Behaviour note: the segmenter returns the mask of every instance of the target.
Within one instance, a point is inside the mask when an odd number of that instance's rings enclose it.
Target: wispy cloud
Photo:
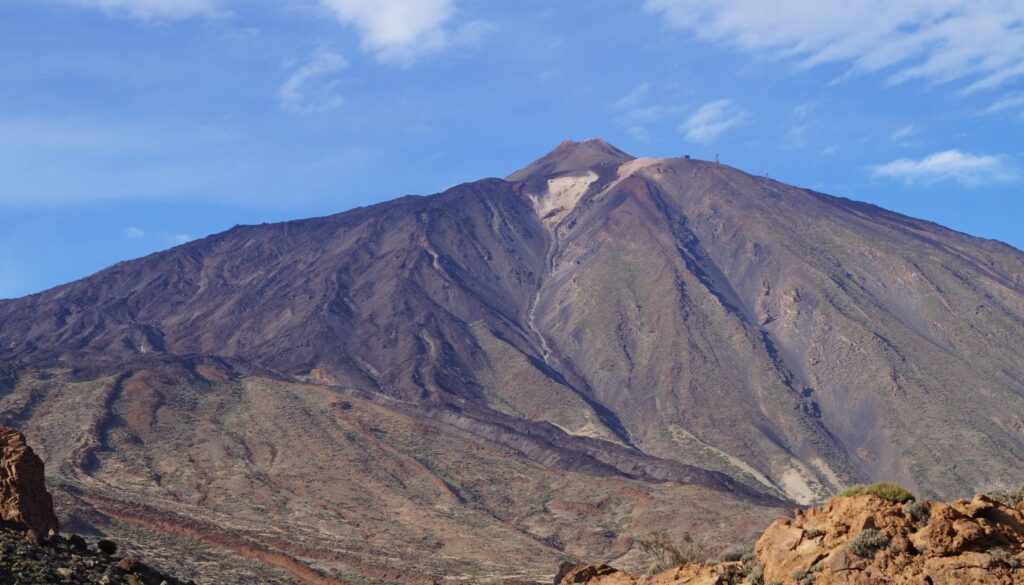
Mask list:
[[[681,128],[688,140],[700,143],[712,142],[727,130],[743,123],[748,117],[746,112],[727,99],[721,99],[704,104],[685,121]]]
[[[186,233],[181,233],[179,234],[174,234],[168,235],[163,238],[166,243],[171,246],[175,246],[179,245],[184,244],[193,240],[195,238],[191,235]]]
[[[808,146],[808,135],[813,133],[821,124],[812,116],[819,106],[813,100],[799,104],[792,110],[791,123],[779,143],[779,147],[785,150],[795,150],[802,149]]]
[[[980,112],[979,115],[991,115],[1016,110],[1024,120],[1024,92],[1015,92],[1006,95],[1001,98]]]
[[[181,20],[199,16],[219,16],[225,14],[217,1],[213,0],[60,0],[64,3],[99,9],[114,15],[130,17],[148,21],[167,20]]]
[[[918,160],[903,158],[873,168],[873,176],[903,180],[910,185],[917,182],[930,183],[946,180],[953,180],[970,187],[992,183],[1009,181],[1016,178],[1016,173],[1002,157],[987,155],[978,155],[966,153],[954,149],[935,153]]]
[[[450,33],[445,26],[454,12],[454,0],[321,0],[321,4],[330,10],[341,21],[356,28],[361,36],[363,49],[376,54],[380,60],[409,64],[424,54],[441,50],[451,41]],[[469,35],[483,33],[478,25],[465,32]]]
[[[650,141],[652,132],[671,127],[671,121],[678,118],[686,109],[683,105],[690,99],[677,84],[657,84],[650,82],[643,82],[634,87],[620,98],[608,106],[614,113],[614,122],[632,138],[640,142]]]
[[[141,228],[134,226],[123,228],[122,232],[125,237],[130,240],[135,240],[145,237],[145,232]]]
[[[913,124],[908,124],[894,131],[890,135],[890,139],[894,142],[901,142],[919,133]]]
[[[664,15],[673,26],[690,31],[700,38],[725,44],[756,55],[793,61],[799,67],[813,67],[828,63],[848,65],[850,74],[886,71],[894,84],[917,79],[940,83],[963,80],[965,92],[997,87],[1024,74],[1024,3],[1014,0],[863,0],[855,2],[843,0],[780,0],[773,2],[758,0],[645,0],[646,9]]]
[[[319,49],[309,61],[298,67],[278,89],[277,93],[280,105],[285,110],[301,114],[308,114],[322,112],[332,109],[342,104],[345,98],[337,91],[341,81],[336,74],[348,66],[347,60],[340,54],[324,49]]]
[[[643,103],[653,86],[651,82],[645,82],[640,84],[631,90],[624,96],[613,104],[613,108],[618,109],[628,109],[636,107]]]

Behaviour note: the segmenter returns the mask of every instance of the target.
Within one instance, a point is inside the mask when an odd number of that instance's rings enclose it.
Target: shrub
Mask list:
[[[1014,556],[1010,550],[1002,547],[995,547],[987,550],[987,553],[994,557],[998,561],[1012,568],[1017,569],[1021,568],[1022,564],[1021,559]]]
[[[804,533],[807,539],[815,539],[825,534],[825,531],[819,528],[814,527],[806,529]]]
[[[718,557],[719,562],[734,562],[741,561],[749,550],[752,550],[751,547],[736,546],[732,546],[721,552]]]
[[[996,490],[986,494],[985,495],[992,499],[1009,506],[1016,507],[1024,501],[1024,484],[1014,489],[1008,490]]]
[[[854,486],[843,490],[837,495],[842,496],[870,495],[896,503],[902,504],[914,500],[913,494],[898,485],[890,483],[877,483],[875,484]]]
[[[745,578],[747,583],[754,585],[763,585],[763,579],[764,565],[758,559],[754,548],[750,546],[740,559],[741,563],[741,573]]]
[[[97,548],[102,552],[108,555],[112,555],[116,554],[118,548],[116,543],[114,541],[107,539],[102,539],[97,542]]]
[[[808,570],[799,570],[792,573],[791,577],[798,582],[799,585],[811,585],[815,582],[816,574],[821,571],[822,566],[820,562],[813,564]]]
[[[658,531],[650,534],[639,541],[640,550],[650,558],[650,567],[648,572],[652,574],[680,565],[688,563],[704,563],[711,557],[704,543],[695,539],[688,533],[684,533],[681,544],[677,546],[666,531]]]
[[[911,501],[904,504],[904,509],[915,521],[922,522],[926,521],[930,515],[930,509],[924,504],[915,501]]]
[[[869,528],[862,531],[847,544],[849,550],[854,554],[863,558],[868,559],[872,559],[877,551],[886,548],[889,544],[889,538],[877,530]]]

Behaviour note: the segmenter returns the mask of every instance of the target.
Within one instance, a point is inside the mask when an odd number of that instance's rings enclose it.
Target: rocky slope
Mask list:
[[[564,566],[555,585],[712,585],[773,583],[781,585],[961,584],[1008,585],[1024,582],[1024,508],[982,496],[950,503],[898,503],[867,494],[835,498],[823,507],[796,511],[795,518],[776,521],[761,535],[749,557],[741,561],[707,565],[691,564],[679,566],[649,577],[638,577],[604,565]]]
[[[788,186],[717,164],[689,159],[636,159],[599,140],[568,142],[506,179],[486,179],[428,197],[409,197],[324,218],[235,229],[111,268],[75,283],[0,304],[0,423],[22,427],[40,442],[57,499],[74,525],[128,536],[154,558],[195,559],[197,572],[284,582],[363,578],[381,581],[544,580],[561,558],[601,558],[631,565],[644,529],[698,530],[723,543],[749,539],[790,503],[818,502],[846,483],[893,479],[927,496],[957,497],[976,487],[997,487],[1024,482],[1024,253],[859,203]]]
[[[57,520],[51,497],[46,488],[43,463],[29,446],[21,433],[11,428],[0,427],[0,543],[0,583],[24,585],[59,583],[81,583],[143,585],[178,585],[183,583],[131,558],[115,556],[118,547],[113,541],[101,540],[92,546],[79,535],[63,536],[59,534]]]

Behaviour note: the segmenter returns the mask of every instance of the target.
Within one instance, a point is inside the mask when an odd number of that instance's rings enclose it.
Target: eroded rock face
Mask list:
[[[756,552],[764,567],[764,582],[797,583],[796,575],[804,576],[808,583],[848,584],[873,583],[964,583],[995,584],[1024,582],[1022,547],[1024,543],[1024,512],[982,496],[947,504],[939,503],[925,504],[927,519],[920,512],[917,519],[902,505],[871,496],[862,495],[834,499],[823,507],[796,512],[794,520],[779,520],[772,524],[757,542]],[[865,531],[876,531],[885,544],[875,551],[859,549],[854,541]]]
[[[929,583],[933,585],[973,584],[978,585],[1006,585],[1024,583],[1024,509],[1012,507],[982,496],[949,504],[937,503],[924,504],[912,513],[907,506],[868,495],[835,498],[823,507],[797,511],[794,518],[775,521],[762,535],[754,548],[762,573],[760,581],[752,581],[739,564],[685,565],[646,579],[632,576],[607,566],[581,565],[565,572],[560,584],[581,583],[592,585],[651,585],[736,584],[758,582],[786,585],[868,585],[882,583],[897,585]]]
[[[0,427],[0,516],[4,520],[23,523],[41,534],[48,534],[50,530],[58,531],[59,527],[58,521],[54,512],[52,498],[46,488],[43,462],[27,444],[24,436],[12,428]]]

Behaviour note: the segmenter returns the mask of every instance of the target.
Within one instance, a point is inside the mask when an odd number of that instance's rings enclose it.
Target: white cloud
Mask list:
[[[144,237],[145,233],[141,228],[133,226],[123,228],[122,232],[125,237],[130,240],[135,240]]]
[[[947,150],[929,155],[920,160],[903,158],[873,168],[873,176],[900,179],[909,184],[919,182],[930,183],[943,180],[954,180],[966,186],[975,186],[988,183],[1009,181],[1017,177],[1002,157],[964,153],[957,150]]]
[[[180,245],[191,241],[195,238],[189,234],[185,233],[177,234],[170,235],[165,238],[166,241],[169,245],[174,246]]]
[[[705,143],[713,141],[719,137],[723,132],[744,122],[748,117],[745,111],[736,106],[731,100],[722,99],[709,102],[703,105],[685,121],[681,128],[687,139],[694,142]]]
[[[344,56],[328,50],[321,49],[316,52],[311,60],[297,68],[292,74],[278,89],[277,95],[282,108],[295,113],[308,114],[326,111],[341,105],[344,99],[338,92],[338,85],[342,82],[335,74],[349,66]]]
[[[444,26],[454,12],[454,0],[320,0],[322,4],[329,9],[344,23],[355,27],[361,35],[363,48],[378,55],[381,60],[409,64],[421,55],[443,49],[451,40]],[[480,23],[471,23],[471,28],[464,30],[467,37],[479,36],[484,33]]]
[[[801,0],[645,0],[645,7],[666,17],[671,25],[693,32],[701,39],[725,44],[753,54],[794,61],[799,67],[812,67],[828,63],[847,65],[850,74],[888,71],[890,81],[896,83],[917,79],[940,83],[961,80],[967,82],[966,92],[996,87],[1024,75],[1024,2],[1017,0],[819,0],[812,2]]]
[[[215,16],[222,14],[215,0],[61,0],[66,3],[100,9],[111,14],[126,16],[148,21],[161,20],[181,20],[198,16]]]

